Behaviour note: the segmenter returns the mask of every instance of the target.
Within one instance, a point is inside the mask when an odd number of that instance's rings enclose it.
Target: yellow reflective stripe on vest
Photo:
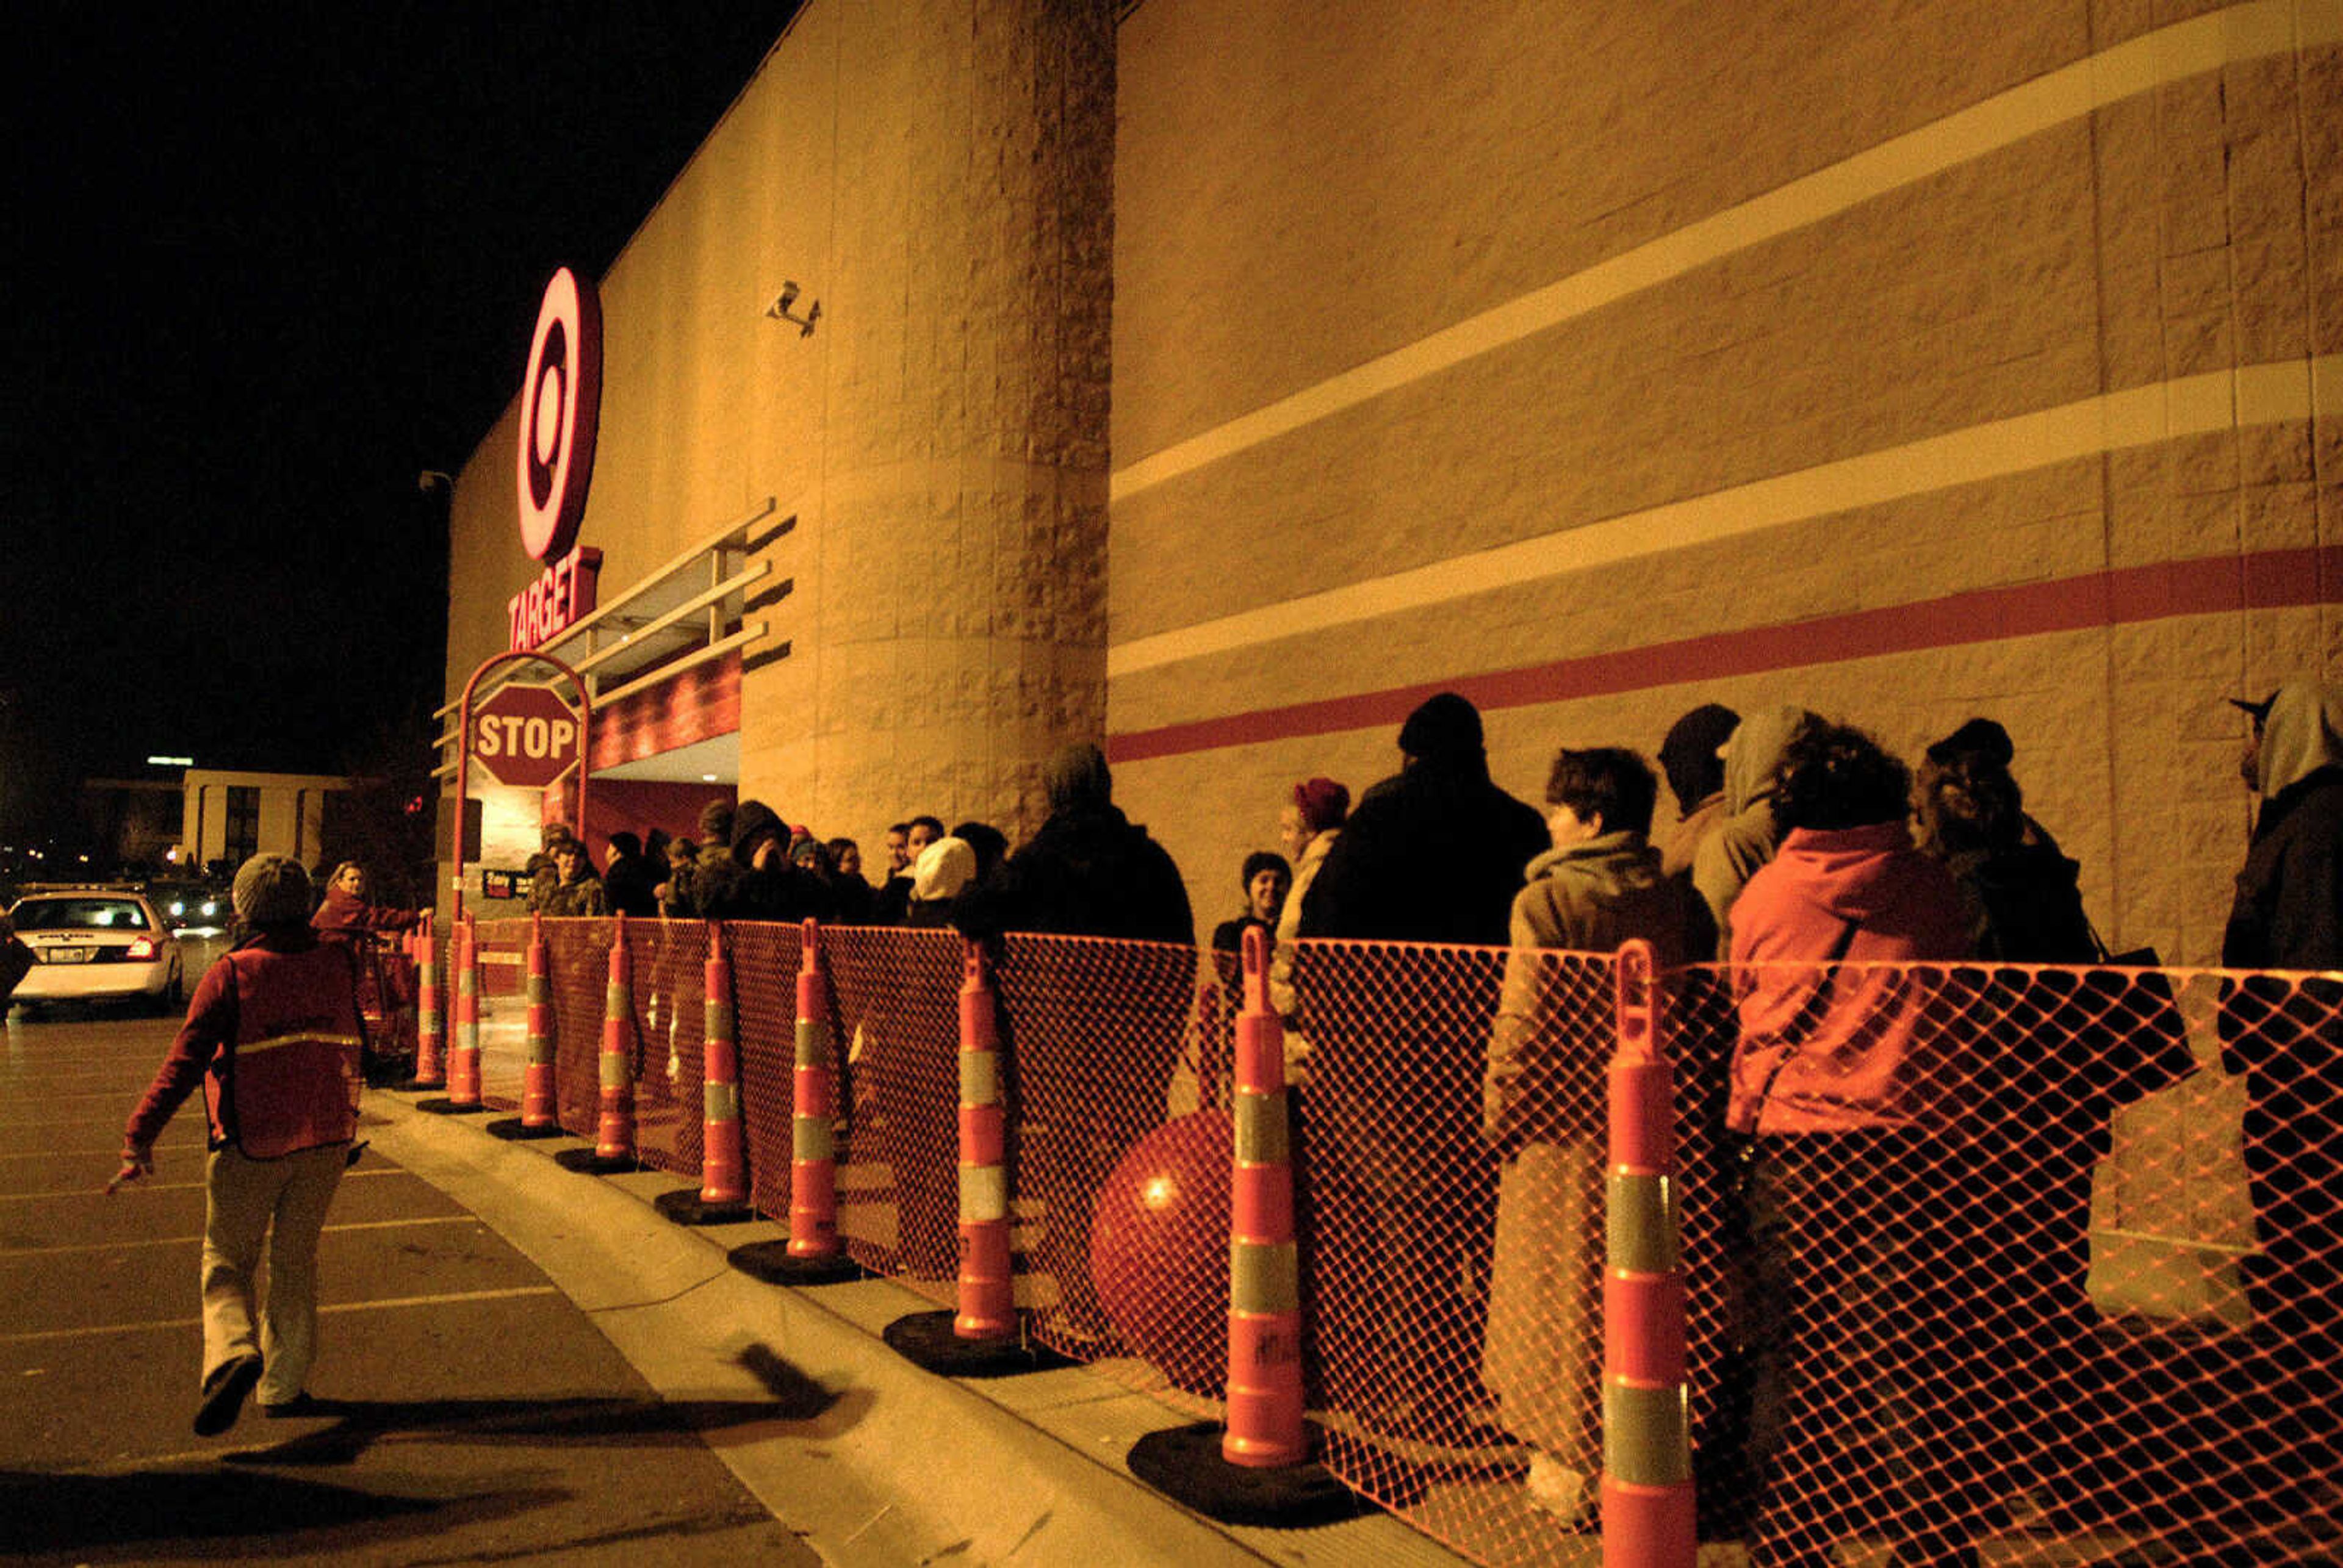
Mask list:
[[[364,1044],[360,1036],[301,1032],[246,1042],[238,1042],[234,1049],[238,1055],[251,1055],[268,1050],[306,1044],[324,1045],[347,1050],[361,1050]]]

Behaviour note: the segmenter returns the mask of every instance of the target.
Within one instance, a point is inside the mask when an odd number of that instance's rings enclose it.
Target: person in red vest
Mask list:
[[[201,1399],[194,1424],[197,1435],[213,1436],[232,1426],[256,1385],[264,1416],[297,1415],[311,1407],[304,1386],[317,1346],[316,1261],[318,1236],[355,1140],[362,1040],[355,965],[346,946],[322,941],[310,925],[309,877],[297,861],[263,853],[246,861],[235,878],[231,898],[240,934],[235,948],[212,966],[196,990],[182,1030],[126,1128],[122,1166],[107,1193],[154,1171],[153,1144],[180,1104],[201,1083],[208,1118],[207,1210],[200,1275],[204,1347]],[[255,1327],[254,1277],[267,1237],[269,1288]]]

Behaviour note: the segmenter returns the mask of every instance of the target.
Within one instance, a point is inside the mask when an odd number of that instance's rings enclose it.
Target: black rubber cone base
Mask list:
[[[395,1084],[394,1091],[399,1092],[437,1092],[446,1090],[446,1081],[443,1077],[429,1079],[415,1078]]]
[[[580,1173],[598,1175],[629,1173],[640,1169],[639,1161],[632,1155],[603,1156],[589,1148],[558,1151],[552,1158],[563,1169]]]
[[[1142,1482],[1192,1510],[1218,1522],[1264,1527],[1310,1527],[1373,1513],[1374,1504],[1342,1485],[1323,1466],[1314,1462],[1259,1469],[1232,1463],[1222,1456],[1223,1425],[1202,1423],[1149,1433],[1133,1445],[1127,1457],[1128,1468]]]
[[[742,1222],[757,1218],[755,1211],[746,1203],[710,1203],[702,1201],[699,1192],[691,1190],[678,1190],[659,1194],[653,1201],[655,1209],[670,1222],[689,1226],[707,1226]]]
[[[727,1258],[733,1268],[765,1283],[794,1287],[839,1283],[864,1278],[864,1270],[844,1252],[823,1259],[805,1259],[790,1255],[786,1240],[747,1244],[731,1250]]]
[[[954,1330],[955,1313],[948,1310],[905,1315],[886,1325],[881,1337],[890,1347],[925,1370],[942,1375],[967,1378],[990,1378],[1052,1369],[1072,1364],[1066,1358],[1029,1337],[1021,1313],[1019,1333],[1000,1340],[971,1340],[960,1337]]]
[[[519,1118],[509,1118],[487,1124],[483,1130],[492,1136],[508,1141],[541,1141],[567,1136],[566,1131],[558,1124],[549,1124],[539,1127],[529,1127]]]
[[[483,1113],[488,1108],[484,1103],[477,1102],[467,1105],[460,1105],[448,1099],[418,1101],[414,1108],[417,1111],[437,1115],[472,1115]]]

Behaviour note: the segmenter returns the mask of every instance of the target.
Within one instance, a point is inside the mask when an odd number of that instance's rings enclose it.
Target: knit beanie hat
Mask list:
[[[2006,769],[2014,759],[2014,745],[2004,726],[1988,719],[1972,718],[1946,738],[1930,745],[1926,753],[1928,761],[1943,765],[1962,755],[1982,757],[1995,768]]]
[[[975,879],[978,860],[973,847],[960,839],[949,837],[933,841],[922,849],[912,869],[912,898],[924,902],[952,899]]]
[[[786,842],[788,829],[779,814],[760,801],[753,799],[742,802],[731,815],[733,829],[731,849],[733,859],[741,866],[752,866],[759,850],[765,842],[776,840]]]
[[[1350,803],[1349,790],[1341,783],[1326,777],[1314,777],[1294,786],[1293,801],[1306,828],[1314,834],[1342,826],[1346,819]]]
[[[1482,718],[1469,699],[1452,692],[1442,692],[1426,700],[1409,716],[1399,735],[1399,748],[1404,754],[1424,759],[1447,759],[1478,755],[1485,749]]]
[[[1669,730],[1659,751],[1659,761],[1681,809],[1686,811],[1724,787],[1724,763],[1717,754],[1741,721],[1735,710],[1710,702],[1684,713]]]
[[[297,861],[275,853],[261,853],[249,858],[238,869],[232,883],[231,902],[236,917],[250,928],[307,925],[312,912],[311,882],[306,870]]]

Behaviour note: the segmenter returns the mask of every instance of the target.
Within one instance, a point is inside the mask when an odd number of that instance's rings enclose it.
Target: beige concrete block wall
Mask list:
[[[1223,0],[1148,0],[1121,29],[1109,713],[1121,796],[1180,856],[1206,910],[1231,904],[1242,853],[1270,844],[1286,786],[1315,771],[1363,787],[1393,769],[1397,721],[1421,692],[1451,684],[1484,698],[1499,781],[1534,799],[1556,744],[1656,743],[1694,702],[1799,702],[1869,726],[1907,754],[1976,712],[2009,725],[2030,804],[2083,863],[2090,907],[2110,942],[2211,960],[2248,821],[2234,765],[2241,722],[2220,698],[2337,668],[2343,478],[2342,9],[2325,0],[2218,6],[1946,0],[1900,10],[1814,5],[1720,39],[1700,8],[1371,7],[1338,28]]]
[[[1103,738],[1104,555],[1114,74],[1111,12],[1104,5],[817,1],[807,8],[601,282],[607,343],[601,447],[581,541],[604,550],[604,598],[771,498],[797,526],[770,548],[774,579],[794,584],[743,662],[740,789],[801,820],[874,844],[887,822],[916,810],[1024,825],[1040,760],[1060,739]],[[449,693],[505,639],[504,603],[536,570],[516,544],[510,471],[516,417],[509,411],[460,477],[451,581]],[[787,279],[823,312],[812,336],[763,315]]]

